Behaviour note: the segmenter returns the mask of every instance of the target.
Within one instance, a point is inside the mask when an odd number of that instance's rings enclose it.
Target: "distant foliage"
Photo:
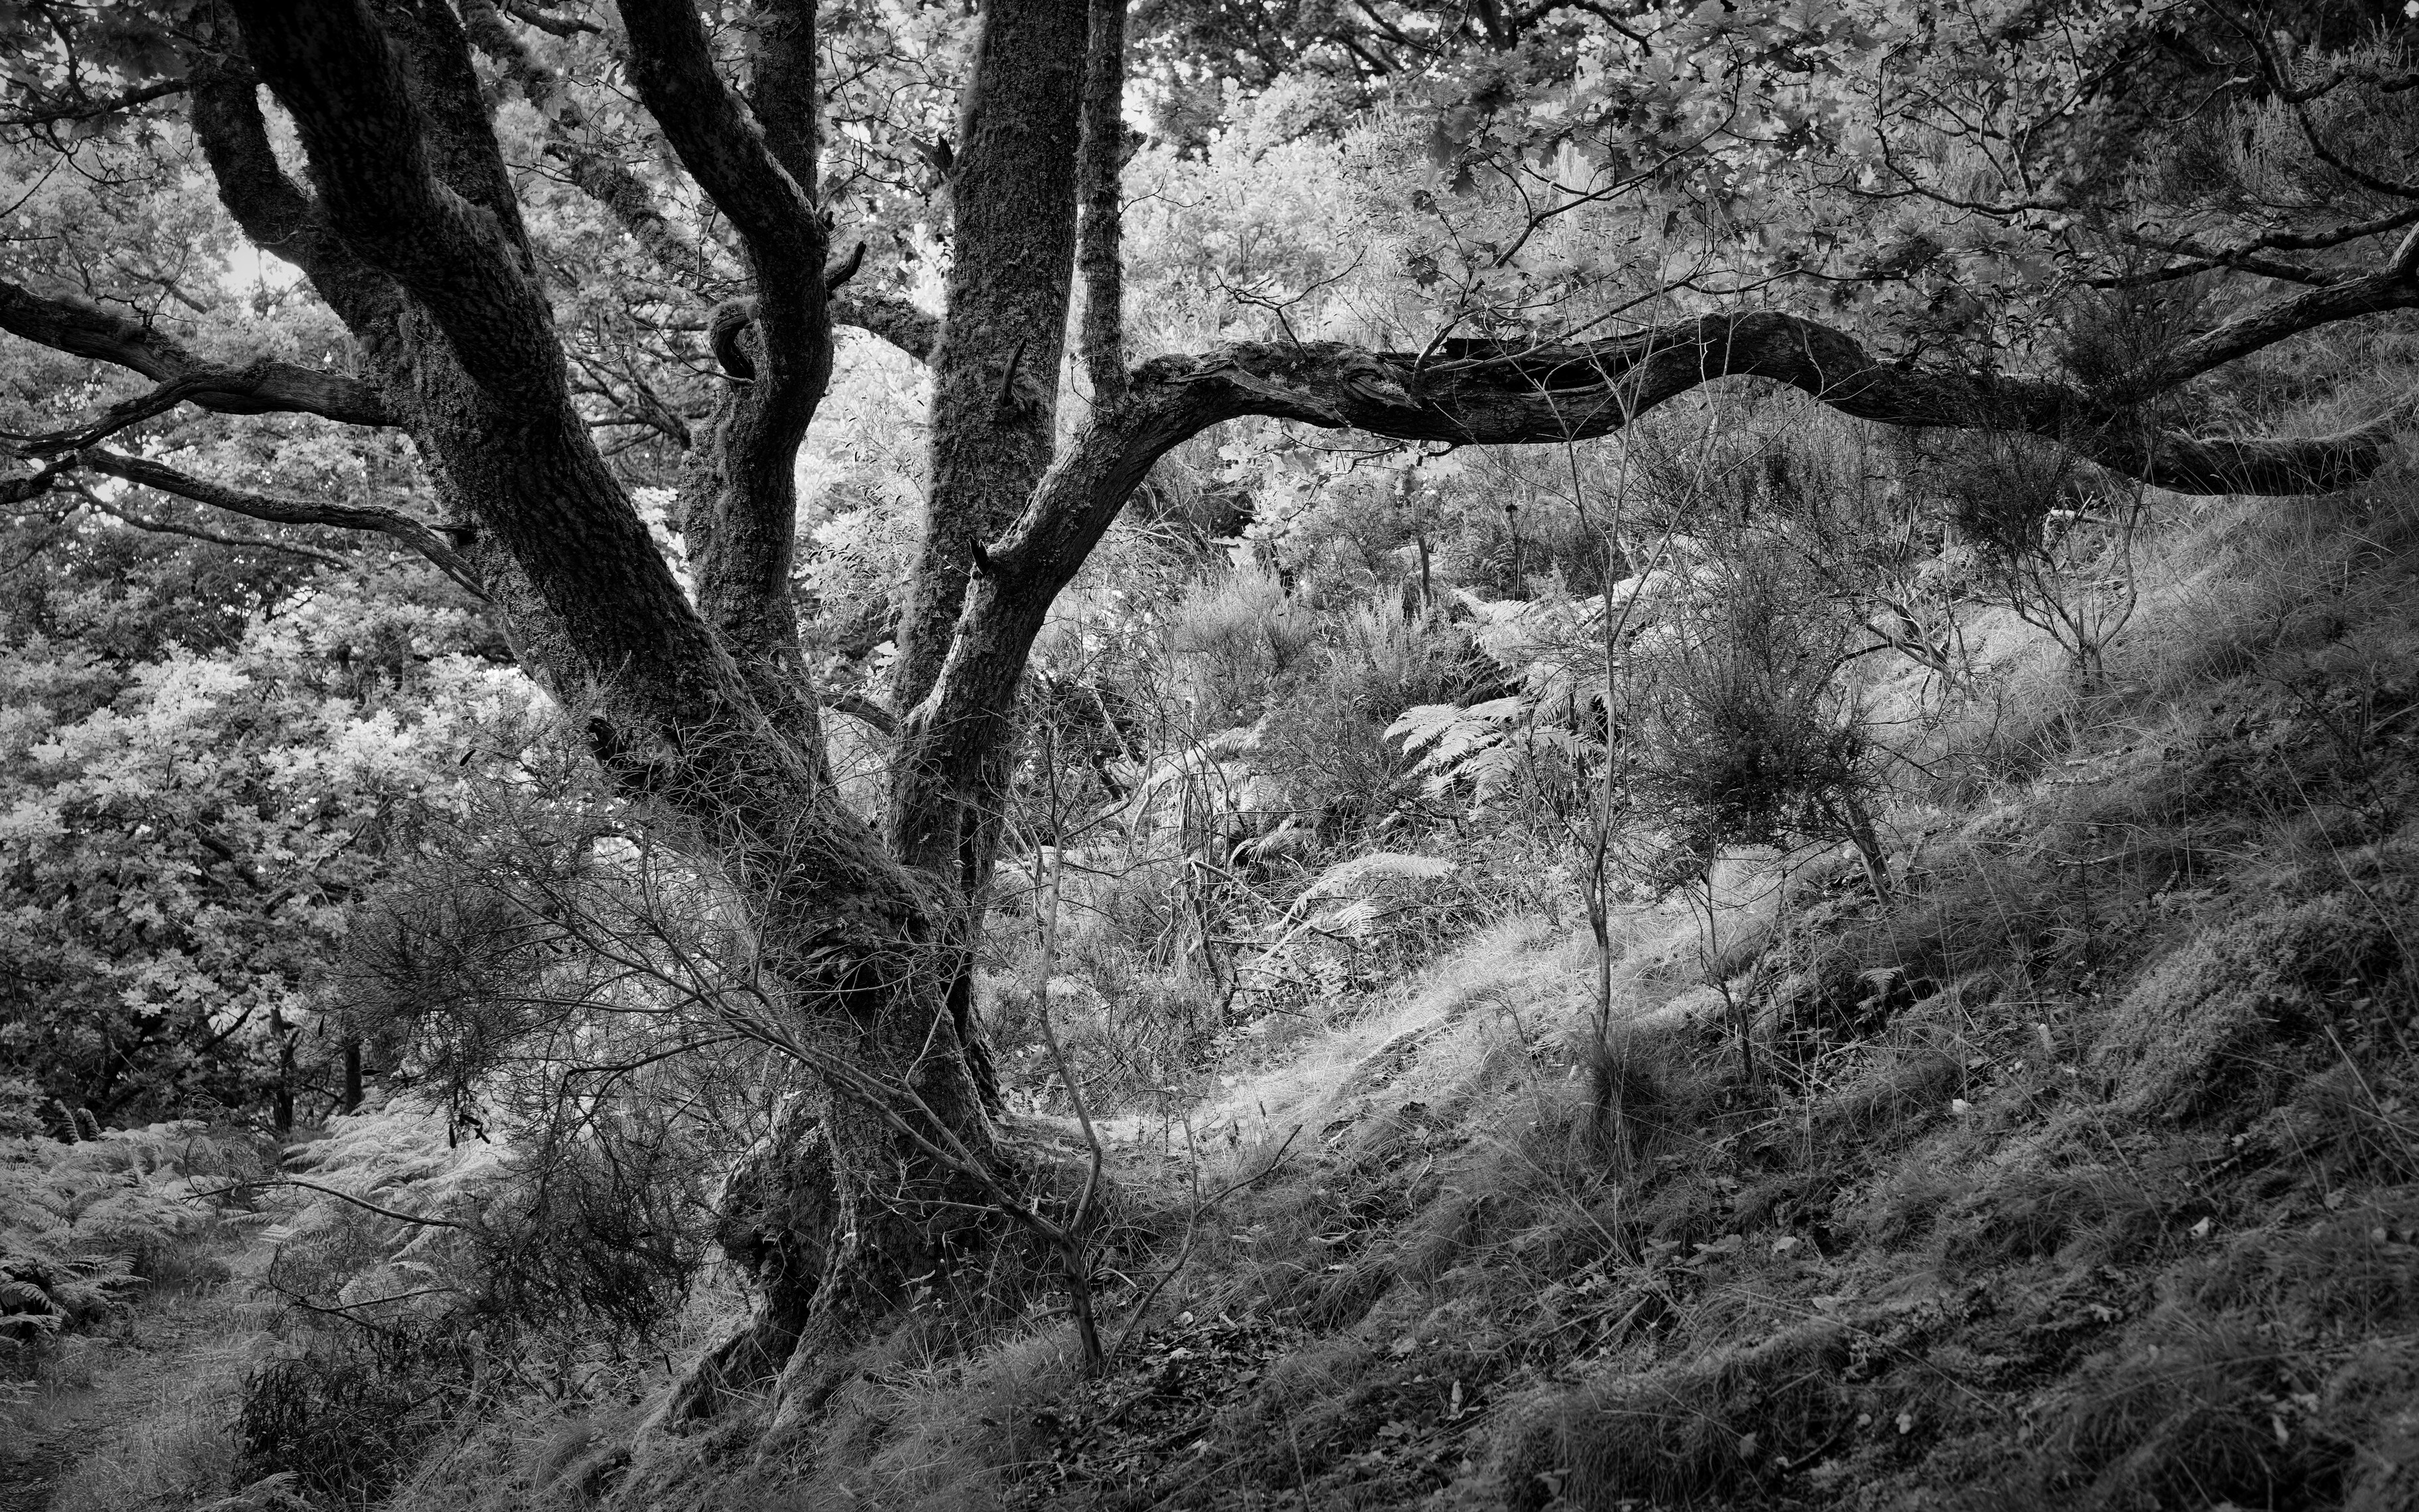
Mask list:
[[[215,642],[116,648],[107,628],[141,606],[134,583],[89,583],[0,606],[0,1069],[33,1079],[68,1108],[92,1108],[102,1121],[258,1105],[271,1082],[292,1083],[288,1063],[332,1046],[301,1039],[321,1003],[322,972],[347,930],[349,902],[385,872],[408,814],[451,804],[478,775],[506,765],[528,737],[532,690],[521,675],[476,656],[478,626],[464,611],[333,581],[270,608],[236,606]]]

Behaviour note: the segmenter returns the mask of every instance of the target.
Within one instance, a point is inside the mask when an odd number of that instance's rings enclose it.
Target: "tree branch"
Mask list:
[[[942,322],[902,298],[841,292],[831,299],[831,318],[835,324],[854,327],[868,332],[920,362],[930,363],[940,343]]]
[[[426,116],[411,94],[399,50],[360,0],[236,0],[246,49],[297,124],[329,224],[356,255],[401,284],[433,317],[459,368],[501,412],[538,413],[568,409],[565,381],[549,310],[525,257],[516,209],[474,201],[439,177]],[[455,166],[483,179],[502,174],[499,160],[492,175],[477,174],[475,163]]]
[[[52,463],[25,478],[0,480],[0,505],[11,506],[30,501],[49,492],[58,479],[72,472],[74,467],[69,463]]]
[[[655,193],[615,155],[591,145],[584,137],[588,116],[556,72],[539,63],[504,22],[493,0],[464,0],[459,8],[471,42],[501,68],[547,119],[546,151],[564,163],[573,183],[611,216],[654,259],[670,280],[702,292],[714,280],[705,248],[688,243],[659,208]],[[518,17],[522,12],[507,4],[506,10]]]
[[[73,491],[88,505],[146,532],[174,535],[218,545],[278,552],[330,565],[346,565],[344,559],[332,553],[262,537],[240,535],[150,517],[112,502],[89,487],[79,486]]]
[[[899,727],[898,717],[892,711],[866,696],[848,692],[836,692],[824,696],[824,705],[830,710],[857,719],[885,735],[895,735]]]
[[[752,85],[747,100],[773,159],[784,168],[810,202],[818,196],[819,94],[816,85],[817,66],[814,0],[760,0],[754,36]]]
[[[216,41],[234,54],[195,76],[190,119],[215,178],[221,202],[254,244],[301,269],[322,298],[371,356],[389,349],[401,314],[401,297],[393,281],[364,263],[334,235],[313,199],[288,177],[277,160],[257,99],[258,81],[241,58],[239,42],[229,26]]]
[[[696,576],[698,607],[733,650],[765,710],[802,750],[821,752],[816,709],[809,692],[790,581],[795,548],[795,458],[830,376],[833,347],[828,292],[829,233],[812,200],[816,39],[809,0],[778,0],[754,61],[753,116],[717,73],[692,0],[622,0],[633,84],[693,178],[736,227],[756,293],[744,304],[716,313],[717,352],[731,372],[744,367],[750,381],[725,392],[710,477],[700,479],[681,516]]]
[[[400,511],[375,506],[331,503],[256,493],[193,476],[154,461],[92,448],[76,454],[76,465],[209,506],[275,523],[321,526],[382,532],[419,553],[468,591],[483,598],[487,595],[475,572],[432,526]]]
[[[2362,426],[2320,438],[2208,438],[2147,433],[2126,404],[2049,381],[1879,364],[1845,333],[1790,315],[1761,313],[1701,318],[1584,346],[1512,349],[1481,340],[1447,342],[1438,353],[1373,352],[1333,344],[1257,344],[1148,362],[1132,371],[1125,403],[1097,413],[1046,475],[1022,517],[985,554],[990,568],[971,581],[943,664],[926,698],[903,716],[893,765],[893,844],[936,846],[942,834],[903,834],[908,815],[930,826],[948,823],[948,795],[981,795],[986,754],[1009,737],[1026,657],[1055,596],[1069,582],[1154,462],[1180,442],[1222,422],[1254,414],[1410,440],[1471,444],[1564,443],[1610,435],[1666,402],[1720,378],[1760,378],[1794,386],[1844,414],[1896,426],[2026,433],[2045,438],[2115,471],[2180,492],[2306,495],[2346,486],[2374,472],[2407,416],[2398,411]],[[2125,397],[2136,402],[2301,330],[2380,309],[2419,306],[2419,285],[2380,276],[2268,305],[2174,350]]]
[[[30,439],[31,448],[45,453],[71,450],[187,401],[223,413],[306,412],[349,424],[390,425],[396,421],[375,387],[353,378],[264,358],[239,369],[210,367],[168,335],[138,320],[114,315],[84,301],[43,298],[8,281],[0,281],[0,328],[29,341],[77,356],[124,366],[162,384],[161,389],[116,407],[89,424]]]
[[[582,19],[556,16],[542,9],[528,0],[503,0],[503,8],[514,17],[552,35],[567,39],[583,33],[597,34],[604,30],[598,24]]]
[[[934,354],[930,507],[898,632],[893,697],[903,708],[921,701],[942,666],[967,587],[975,546],[997,533],[1025,507],[1053,457],[1059,357],[1063,353],[1076,244],[1076,156],[1088,20],[1086,0],[992,0],[984,7],[959,147],[950,177],[954,218],[952,255],[947,276],[945,344]],[[916,866],[937,866],[939,857],[899,849],[893,851]],[[958,873],[960,846],[950,841],[946,872]]]
[[[630,41],[629,73],[645,105],[692,177],[739,232],[757,266],[761,298],[768,279],[812,279],[818,294],[828,238],[813,208],[809,186],[797,180],[775,155],[763,133],[716,72],[695,8],[686,0],[626,0],[622,8]],[[805,50],[810,59],[813,45],[810,23]]]
[[[73,98],[38,104],[26,110],[0,116],[0,129],[18,129],[95,119],[182,93],[188,86],[184,80],[170,80],[133,87],[103,100],[90,100],[78,92]]]

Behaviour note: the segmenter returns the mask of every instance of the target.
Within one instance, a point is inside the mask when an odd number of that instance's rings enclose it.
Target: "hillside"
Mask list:
[[[814,1421],[678,1437],[644,1424],[662,1398],[519,1412],[422,1473],[394,1506],[1780,1507],[2410,1507],[2419,1495],[2419,1137],[2410,937],[2419,923],[2419,829],[2414,829],[2419,509],[2402,493],[2300,505],[2239,501],[2185,517],[2162,536],[2159,580],[2099,695],[2074,696],[2050,665],[1996,709],[1943,727],[1933,764],[1942,779],[1893,821],[1921,829],[1883,907],[1848,853],[1723,863],[1711,915],[1667,904],[1618,917],[1612,1031],[1595,1035],[1593,941],[1571,918],[1507,917],[1399,981],[1253,1024],[1208,1095],[1169,1124],[1140,1115],[1107,1123],[1112,1170],[1128,1191],[1112,1300],[1179,1265],[1106,1374],[1079,1381],[1064,1324],[1019,1327],[954,1360],[914,1325],[865,1353]],[[1750,1005],[1757,1081],[1743,1074],[1728,1000]],[[1200,1210],[1164,1194],[1241,1180],[1234,1195]]]

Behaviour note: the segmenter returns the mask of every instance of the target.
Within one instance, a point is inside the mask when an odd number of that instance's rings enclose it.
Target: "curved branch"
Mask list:
[[[738,230],[754,260],[761,282],[812,279],[819,289],[828,237],[810,202],[809,186],[799,183],[776,157],[760,128],[717,74],[696,9],[687,0],[626,0],[621,8],[630,43],[629,71],[642,101],[692,177]],[[805,43],[811,53],[811,31]]]
[[[886,736],[896,735],[899,726],[899,718],[891,710],[869,697],[855,693],[842,691],[826,694],[823,699],[824,706],[832,711],[855,718]]]
[[[351,424],[388,426],[397,422],[375,387],[350,377],[265,358],[239,369],[212,367],[157,328],[81,301],[42,297],[0,279],[0,330],[62,352],[125,367],[161,383],[162,388],[115,407],[91,424],[32,439],[31,449],[44,454],[71,450],[187,401],[223,413],[303,412]]]
[[[622,0],[631,77],[645,106],[694,179],[738,232],[755,295],[716,316],[717,359],[749,379],[725,393],[710,474],[683,511],[701,610],[734,651],[766,708],[802,750],[820,748],[814,704],[807,695],[791,579],[795,545],[795,460],[832,369],[833,345],[829,307],[828,229],[812,200],[815,38],[812,4],[790,0],[766,8],[756,54],[752,111],[720,78],[693,0]]]
[[[91,448],[75,455],[77,465],[204,504],[273,523],[323,526],[382,532],[414,550],[470,593],[483,598],[487,595],[476,574],[435,528],[410,515],[377,506],[339,504],[261,494],[198,478],[154,461]]]
[[[982,556],[988,567],[971,580],[944,663],[927,696],[901,718],[891,807],[894,841],[909,850],[938,845],[959,802],[983,802],[983,761],[1009,733],[1019,679],[1049,608],[1159,456],[1222,421],[1257,415],[1410,440],[1470,444],[1560,443],[1608,436],[1668,401],[1721,378],[1759,378],[1794,386],[1844,414],[1895,426],[2031,433],[2111,470],[2178,492],[2300,494],[2340,487],[2373,473],[2407,416],[2401,410],[2331,437],[2264,439],[2149,434],[2126,405],[2050,381],[1880,364],[1847,334],[1795,316],[1761,312],[1704,317],[1589,345],[1516,349],[1472,340],[1443,343],[1438,354],[1374,352],[1334,344],[1234,346],[1203,356],[1158,358],[1133,370],[1125,400],[1099,410],[1044,478],[1025,513]],[[2419,284],[2380,275],[2265,306],[2181,346],[2132,380],[2144,398],[2301,330],[2373,310],[2419,306]],[[933,833],[907,833],[911,819]]]

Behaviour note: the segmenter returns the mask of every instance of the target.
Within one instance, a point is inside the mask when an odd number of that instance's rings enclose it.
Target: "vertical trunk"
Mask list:
[[[343,1085],[340,1110],[348,1114],[358,1111],[363,1097],[363,1071],[362,1044],[357,1037],[347,1037],[343,1043]]]
[[[277,1071],[272,1091],[272,1128],[281,1135],[290,1134],[294,1121],[294,1104],[293,1087],[295,1065],[294,1037],[281,1010],[272,1009],[270,1021],[270,1030],[277,1051]]]
[[[978,547],[995,537],[1023,510],[1052,457],[1058,378],[1075,247],[1077,115],[1087,24],[1085,0],[989,0],[952,170],[953,241],[942,345],[935,355],[929,517],[900,632],[894,702],[910,710],[931,690],[947,652]],[[959,876],[958,814],[903,815],[893,810],[893,844],[904,859]]]
[[[1077,259],[1084,293],[1081,347],[1095,407],[1113,405],[1124,396],[1127,382],[1122,329],[1121,169],[1124,156],[1125,0],[1090,0],[1077,174],[1082,202]]]

